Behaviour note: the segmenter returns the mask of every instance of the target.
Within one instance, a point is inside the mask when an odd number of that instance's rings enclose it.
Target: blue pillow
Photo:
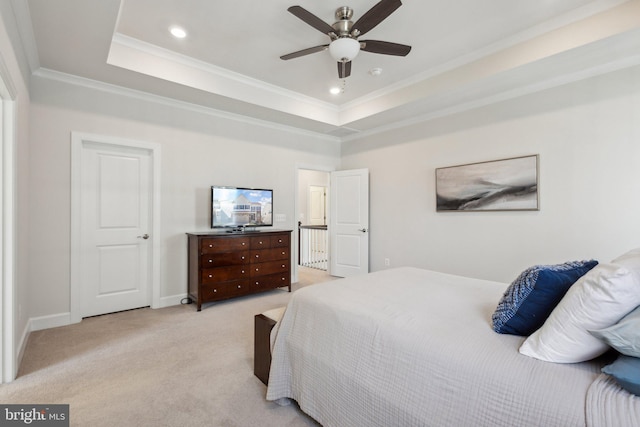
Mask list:
[[[500,333],[527,336],[539,329],[568,290],[577,280],[598,264],[594,259],[587,261],[574,261],[556,265],[537,265],[529,268],[522,272],[511,285],[507,288],[492,317],[494,331]]]
[[[620,355],[615,362],[602,368],[602,372],[612,376],[621,387],[634,394],[640,397],[640,358],[630,357],[631,356]]]
[[[588,331],[594,336],[602,340],[622,354],[635,357],[640,357],[640,305],[615,324],[607,328],[599,330],[594,330]]]

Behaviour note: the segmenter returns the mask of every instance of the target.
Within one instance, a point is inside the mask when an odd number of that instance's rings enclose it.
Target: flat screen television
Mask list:
[[[269,189],[261,189],[234,187],[217,186],[211,186],[211,208],[212,206],[211,224],[212,228],[220,228],[239,229],[247,227],[260,227],[273,225],[273,191]]]

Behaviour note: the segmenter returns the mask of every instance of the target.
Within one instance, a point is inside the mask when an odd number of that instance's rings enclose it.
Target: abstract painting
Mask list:
[[[532,155],[521,157],[513,158],[440,168],[436,169],[436,211],[493,211],[516,210],[538,210],[538,155]]]

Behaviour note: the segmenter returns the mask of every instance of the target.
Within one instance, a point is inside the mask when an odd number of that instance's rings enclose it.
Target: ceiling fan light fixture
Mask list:
[[[360,43],[356,40],[352,38],[347,37],[343,37],[335,40],[330,43],[329,48],[330,55],[338,62],[348,62],[354,59],[358,54],[360,50]]]

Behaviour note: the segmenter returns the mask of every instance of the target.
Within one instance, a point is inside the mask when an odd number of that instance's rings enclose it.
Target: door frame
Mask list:
[[[20,319],[15,318],[21,311],[17,299],[16,273],[17,269],[17,177],[17,121],[16,103],[17,91],[2,55],[0,55],[0,194],[0,333],[0,384],[12,381],[16,378],[19,356],[15,349],[20,347],[16,341],[16,329],[20,324]]]
[[[160,208],[161,148],[158,143],[126,139],[117,137],[108,136],[77,132],[72,132],[71,139],[71,258],[70,291],[70,323],[77,323],[82,320],[81,311],[81,271],[80,262],[82,235],[80,216],[82,195],[81,185],[82,155],[85,143],[100,144],[114,147],[133,148],[147,150],[150,156],[152,182],[151,223],[151,251],[149,268],[151,285],[151,308],[160,308],[160,226],[161,222]]]
[[[294,210],[295,214],[293,232],[292,264],[294,268],[292,270],[293,274],[292,283],[298,282],[298,263],[296,258],[298,251],[298,223],[300,215],[300,210],[299,205],[300,201],[298,196],[299,182],[299,174],[300,170],[306,170],[330,173],[336,170],[336,168],[331,166],[297,163],[295,168],[294,185]],[[330,214],[327,210],[327,225],[330,221]],[[329,192],[331,192],[331,188],[329,186]],[[329,270],[326,271],[330,274]],[[328,264],[328,269],[330,268]]]

